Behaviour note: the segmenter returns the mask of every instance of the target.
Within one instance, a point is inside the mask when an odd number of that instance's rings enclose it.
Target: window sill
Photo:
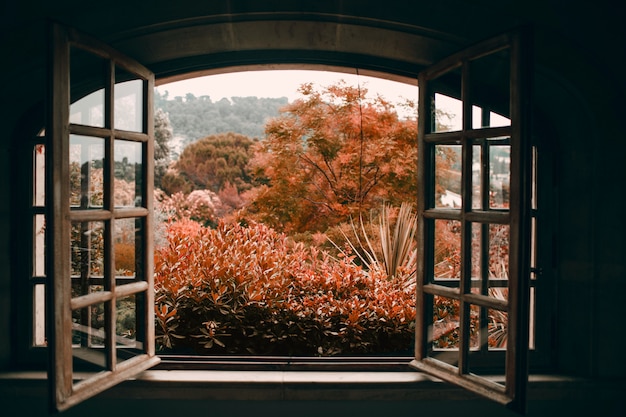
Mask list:
[[[197,400],[278,401],[369,401],[470,400],[478,398],[476,395],[416,371],[399,372],[351,371],[260,371],[186,370],[149,370],[99,395],[100,398],[121,399]],[[624,388],[624,382],[608,381],[594,381],[586,379],[551,375],[532,375],[529,384],[529,400],[534,401],[592,398],[597,398],[598,393]],[[0,373],[0,398],[47,395],[47,377],[44,371]]]

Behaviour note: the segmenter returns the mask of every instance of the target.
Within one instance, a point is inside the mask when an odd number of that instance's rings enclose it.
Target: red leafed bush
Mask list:
[[[215,229],[207,228],[188,219],[168,224],[166,243],[155,251],[157,344],[161,350],[210,354],[333,355],[403,353],[410,352],[413,340],[415,312],[413,291],[400,280],[389,279],[380,271],[366,271],[346,258],[336,260],[326,253],[294,241],[262,224],[245,226],[221,222]]]

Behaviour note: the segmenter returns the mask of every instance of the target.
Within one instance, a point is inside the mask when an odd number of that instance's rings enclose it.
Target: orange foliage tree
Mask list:
[[[417,134],[417,119],[401,119],[393,105],[381,97],[367,98],[367,91],[341,82],[318,91],[310,84],[303,84],[299,90],[304,96],[283,108],[282,115],[266,123],[266,139],[258,145],[256,154],[250,165],[251,173],[263,185],[252,192],[248,213],[260,221],[285,232],[323,231],[348,219],[350,215],[357,215],[379,206],[383,200],[398,207],[403,201],[412,201],[416,192],[415,170],[417,158],[416,140]]]

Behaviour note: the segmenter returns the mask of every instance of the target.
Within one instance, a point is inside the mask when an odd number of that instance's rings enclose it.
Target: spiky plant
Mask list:
[[[389,205],[383,203],[377,222],[370,216],[370,228],[378,231],[378,242],[373,242],[368,236],[367,229],[362,217],[359,217],[359,225],[357,226],[353,218],[350,219],[350,224],[353,234],[350,236],[341,230],[343,236],[349,248],[369,270],[384,270],[390,279],[397,278],[405,279],[409,284],[414,281],[415,268],[414,266],[417,253],[414,240],[417,227],[417,217],[409,203],[402,203],[394,223],[392,214]],[[346,251],[330,239],[328,240],[342,253],[347,256]],[[381,256],[377,255],[376,247],[379,247]]]

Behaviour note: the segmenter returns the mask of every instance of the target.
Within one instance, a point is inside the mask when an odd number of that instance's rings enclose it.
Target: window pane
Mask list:
[[[138,340],[137,313],[139,312],[137,299],[141,297],[135,295],[123,298],[116,301],[116,353],[118,363],[124,360],[129,359],[138,354],[144,353],[144,344]]]
[[[130,219],[117,219],[114,223],[114,247],[116,276],[124,278],[134,278],[136,274],[136,262],[139,257],[137,256],[139,251],[136,238],[141,231],[141,225],[142,223],[140,219],[128,218]],[[118,281],[118,285],[123,283]]]
[[[508,335],[508,312],[494,309],[487,309],[488,327],[488,349],[490,350],[505,349],[507,345]]]
[[[468,369],[471,373],[496,377],[494,382],[502,384],[504,380],[506,366],[506,349],[508,337],[507,322],[508,318],[507,313],[493,309],[481,308],[480,311],[483,316],[481,328],[481,347],[480,352],[482,356],[475,350],[469,352],[468,359]],[[484,360],[486,353],[488,360],[486,367]]]
[[[436,93],[434,101],[434,115],[435,121],[434,132],[441,132],[458,131],[462,129],[462,104],[461,100],[442,94]],[[460,91],[460,77],[458,77],[456,84],[457,91]]]
[[[507,300],[508,290],[509,242],[509,225],[473,223],[471,227],[472,235],[471,244],[472,246],[471,251],[472,255],[471,260],[472,291],[478,294],[486,295],[504,300]],[[488,232],[488,242],[485,240]]]
[[[483,127],[483,109],[477,106],[472,106],[472,129],[477,129]]]
[[[459,345],[460,331],[460,314],[459,301],[447,297],[439,296],[434,296],[433,313],[433,349],[458,349]]]
[[[491,112],[490,115],[490,127],[510,126],[511,123],[509,118],[493,112]]]
[[[118,67],[115,74],[116,82],[114,92],[114,121],[116,129],[139,132],[144,132],[143,114],[144,110],[144,81]]]
[[[482,257],[483,253],[483,233],[484,225],[480,223],[471,223],[471,278],[473,281],[481,281],[483,276],[483,261]],[[479,283],[475,283],[471,286],[479,286]]]
[[[35,284],[33,291],[33,316],[34,320],[33,327],[33,346],[45,346],[47,343],[45,329],[45,284]]]
[[[459,145],[437,145],[435,148],[435,207],[447,207],[460,208],[462,203],[461,196],[461,177],[462,173],[461,169],[462,161],[461,155],[462,147]]]
[[[101,89],[90,94],[71,105],[70,110],[70,122],[74,124],[79,124],[100,127],[104,127],[104,116],[103,112],[104,94],[104,90]]]
[[[104,222],[73,222],[71,232],[71,271],[73,283],[72,287],[73,291],[72,297],[88,294],[95,289],[99,289],[103,284],[102,277],[104,274]],[[96,288],[91,284],[99,284]]]
[[[105,77],[106,61],[95,55],[79,48],[71,48],[70,53],[70,93],[71,97],[70,116],[70,122],[72,123],[104,128],[105,124],[104,104],[105,100]]]
[[[482,201],[483,197],[482,186],[482,175],[483,171],[482,166],[482,153],[481,155],[482,146],[478,145],[473,145],[472,148],[472,209],[482,209],[483,207]]]
[[[73,323],[72,326],[72,337],[74,361],[74,371],[89,370],[104,370],[107,366],[105,354],[103,348],[106,340],[105,309],[105,303],[98,303],[72,312]]]
[[[536,237],[537,229],[537,218],[532,216],[531,221],[531,236],[530,244],[531,242],[530,257],[530,266],[534,269],[538,268],[537,261],[537,241]],[[537,271],[532,271],[531,275],[532,280],[537,278]]]
[[[434,275],[436,279],[456,279],[460,278],[461,270],[461,222],[452,220],[434,220],[435,235],[434,244]]]
[[[490,112],[488,113],[484,110],[485,114],[482,114],[481,127],[494,127],[511,125],[508,119],[510,112],[510,52],[508,48],[500,51],[492,53],[470,61],[470,73],[472,77],[470,85],[471,91],[471,95],[473,102],[481,106],[488,103]]]
[[[33,179],[33,206],[37,206],[41,207],[45,205],[45,145],[41,144],[34,145],[33,157],[34,161],[33,168],[34,166]]]
[[[488,268],[489,276],[490,280],[508,280],[509,262],[509,231],[510,227],[508,225],[492,224],[489,227],[489,237]],[[496,286],[493,284],[489,286]]]
[[[143,163],[142,152],[143,147],[141,142],[133,142],[121,140],[115,140],[115,169],[115,194],[114,201],[115,206],[142,206],[141,185],[142,161]]]
[[[492,145],[489,152],[490,174],[490,208],[509,208],[510,204],[509,198],[510,188],[510,145]]]
[[[538,208],[537,195],[537,183],[538,157],[537,148],[533,146],[532,151],[532,157],[531,180],[531,209],[535,210]]]
[[[103,203],[104,186],[103,182],[104,178],[104,171],[105,140],[100,138],[70,135],[70,205],[84,209],[96,207],[102,207]]]
[[[42,277],[46,275],[45,267],[46,255],[46,249],[45,244],[46,240],[45,215],[34,215],[34,242],[33,273],[34,276]]]
[[[482,331],[480,324],[480,307],[476,305],[470,305],[470,312],[469,335],[469,346],[471,350],[476,350],[480,349]]]
[[[535,349],[535,334],[536,312],[536,290],[533,286],[530,289],[529,323],[529,349]]]

